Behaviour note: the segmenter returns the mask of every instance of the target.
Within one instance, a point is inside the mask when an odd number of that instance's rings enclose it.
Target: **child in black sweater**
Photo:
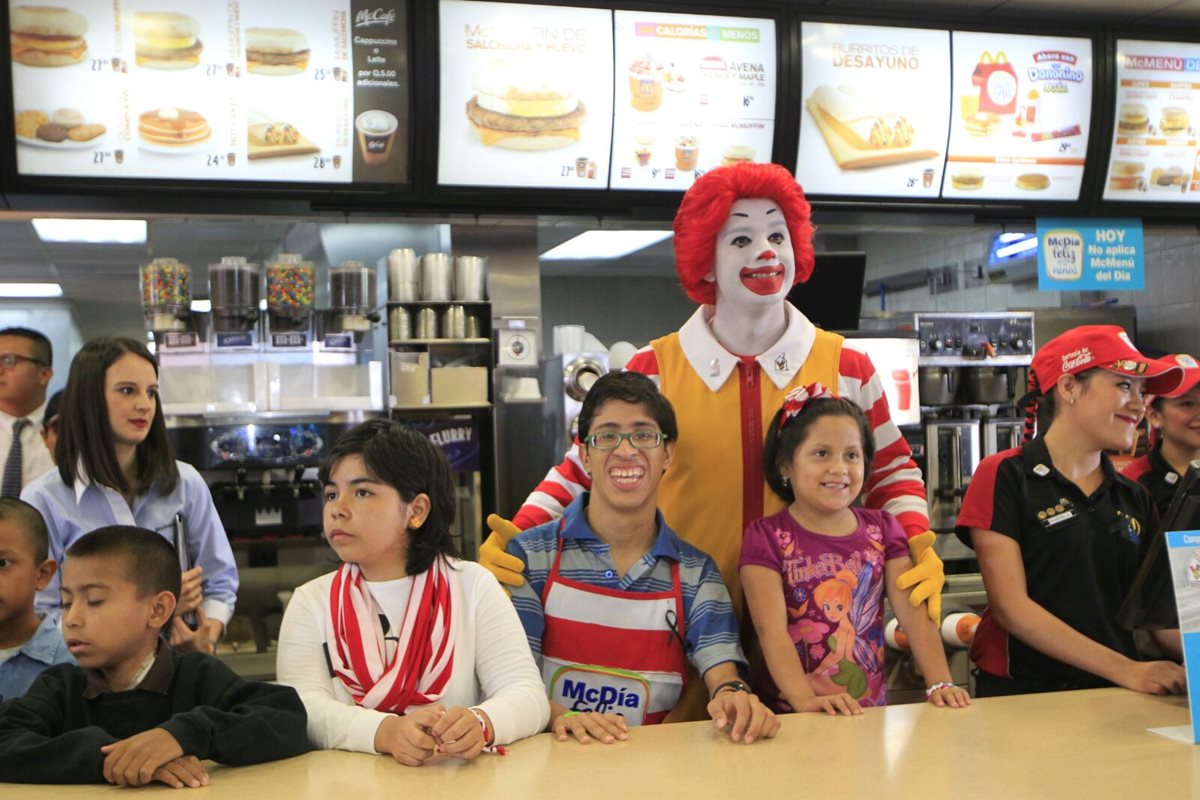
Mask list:
[[[305,708],[292,688],[245,681],[214,657],[198,653],[176,654],[159,635],[173,615],[180,586],[180,565],[169,543],[156,533],[129,526],[110,526],[85,535],[68,550],[61,589],[63,599],[62,626],[66,643],[80,666],[61,664],[42,673],[25,696],[0,705],[0,781],[36,783],[109,783],[138,786],[157,781],[178,788],[209,783],[201,759],[241,765],[286,758],[308,751]]]

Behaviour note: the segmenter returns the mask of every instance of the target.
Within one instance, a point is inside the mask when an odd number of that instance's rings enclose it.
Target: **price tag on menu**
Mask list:
[[[123,3],[118,0],[69,0],[70,7],[11,4],[10,9],[17,164],[20,174],[80,177],[344,184],[356,182],[404,183],[407,179],[408,55],[406,5],[395,0],[369,3],[359,0],[242,0],[184,4]]]
[[[440,98],[438,182],[445,185],[591,189],[606,189],[612,133],[613,68],[612,12],[607,10],[453,0],[442,0],[440,7]]]

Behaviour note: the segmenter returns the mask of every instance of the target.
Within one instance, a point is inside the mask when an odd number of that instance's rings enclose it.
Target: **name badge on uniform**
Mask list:
[[[1075,518],[1077,514],[1074,505],[1068,498],[1062,497],[1056,504],[1039,511],[1037,515],[1041,526],[1046,530]]]

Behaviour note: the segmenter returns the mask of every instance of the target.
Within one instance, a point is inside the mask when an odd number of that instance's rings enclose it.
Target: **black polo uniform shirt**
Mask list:
[[[1122,474],[1144,486],[1151,494],[1160,517],[1164,517],[1174,497],[1177,486],[1182,477],[1163,457],[1160,448],[1157,447],[1145,455],[1133,461],[1123,470]]]
[[[1107,456],[1102,456],[1103,483],[1090,497],[1055,469],[1041,436],[1023,446],[988,457],[977,467],[957,519],[959,535],[969,538],[969,528],[987,529],[1015,539],[1020,547],[1029,597],[1075,630],[1129,658],[1138,658],[1133,635],[1117,624],[1117,611],[1135,576],[1139,560],[1140,537],[1158,523],[1151,495],[1139,484],[1117,473]],[[986,609],[971,648],[971,657],[981,670],[997,677],[1039,682],[1062,688],[1087,688],[1111,685],[1107,680],[1042,654],[1003,629],[992,616]]]

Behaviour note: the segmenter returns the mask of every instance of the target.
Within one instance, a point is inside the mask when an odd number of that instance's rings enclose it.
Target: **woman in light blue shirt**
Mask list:
[[[26,486],[21,497],[41,511],[50,533],[50,556],[61,564],[66,550],[75,540],[102,526],[132,525],[156,531],[174,544],[185,543],[180,562],[195,566],[185,571],[179,606],[180,613],[195,613],[194,630],[177,615],[170,629],[172,644],[211,652],[233,612],[239,580],[232,550],[204,480],[192,466],[173,459],[158,393],[158,364],[142,342],[129,338],[102,337],[86,344],[73,359],[64,393],[55,459],[59,467]],[[56,613],[60,605],[58,574],[38,597],[38,607]]]

